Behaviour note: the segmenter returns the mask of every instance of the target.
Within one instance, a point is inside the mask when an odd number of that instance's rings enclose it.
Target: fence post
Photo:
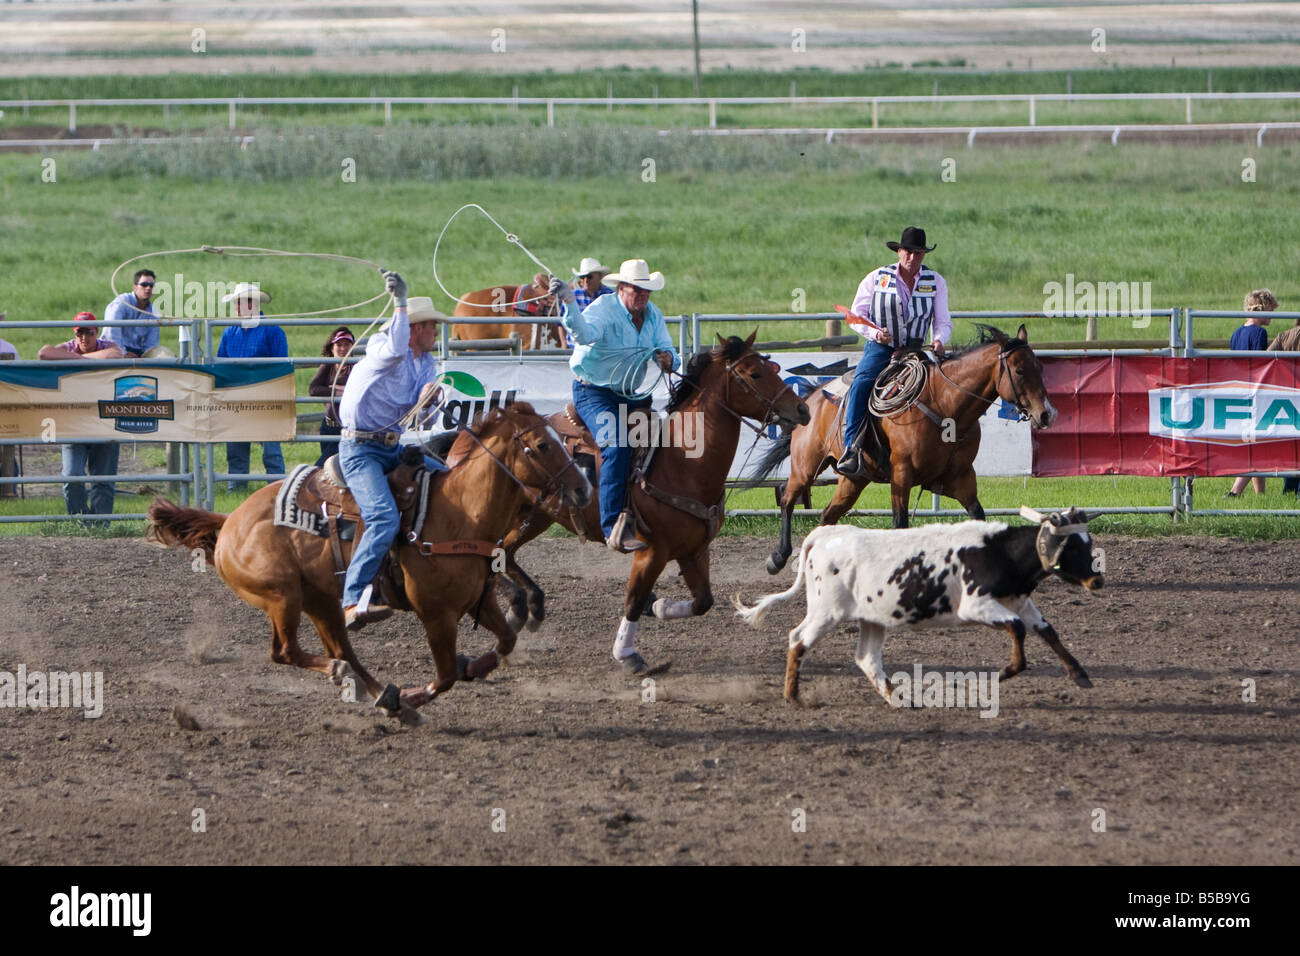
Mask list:
[[[825,331],[824,333],[827,338],[832,338],[841,335],[842,323],[839,318],[835,318],[825,320]],[[821,351],[826,351],[830,350],[831,346],[823,346]]]
[[[1029,126],[1036,126],[1036,97],[1030,96],[1029,99]]]
[[[716,128],[717,124],[717,104],[715,100],[709,100],[709,128]]]
[[[554,100],[547,100],[547,127],[554,127],[555,123],[554,110]]]
[[[228,110],[228,127],[233,130],[236,126],[236,101],[232,99],[229,101]]]
[[[1185,100],[1185,122],[1189,124],[1192,122],[1192,101],[1189,95]]]
[[[392,105],[391,100],[385,100],[384,107],[384,117],[385,125],[391,125],[392,119]]]
[[[69,104],[69,125],[68,127],[70,132],[75,132],[77,128],[76,108],[77,108],[75,101]]]
[[[872,102],[872,128],[875,129],[879,127],[878,112],[879,103],[878,99],[873,97]]]

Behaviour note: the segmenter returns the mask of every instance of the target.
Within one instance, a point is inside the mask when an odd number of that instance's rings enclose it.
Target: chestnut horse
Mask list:
[[[236,595],[268,615],[273,629],[272,660],[325,673],[338,685],[354,672],[375,704],[388,715],[419,721],[410,711],[450,689],[456,680],[483,677],[514,649],[516,637],[492,596],[485,593],[499,555],[427,554],[415,543],[403,542],[398,550],[406,598],[423,624],[437,672],[435,684],[403,690],[379,684],[359,662],[350,644],[341,605],[342,585],[329,540],[273,523],[274,504],[280,481],[257,490],[228,516],[156,500],[149,510],[148,538],[160,544],[199,548]],[[485,542],[496,546],[512,527],[529,492],[525,484],[562,498],[573,507],[585,507],[593,497],[591,485],[543,418],[524,402],[488,413],[476,433],[468,429],[457,436],[448,459],[454,466],[430,481],[430,502],[420,536],[424,542]],[[471,662],[456,656],[457,622],[470,612],[497,637],[494,650]],[[327,655],[303,653],[296,638],[303,613],[312,620]],[[350,557],[352,542],[342,542],[345,562]]]
[[[744,341],[734,336],[691,358],[685,374],[673,388],[661,439],[642,483],[631,481],[631,502],[639,519],[638,537],[649,545],[634,554],[619,632],[631,643],[641,614],[648,611],[658,618],[669,619],[705,614],[713,604],[709,578],[709,546],[724,521],[725,483],[738,446],[742,419],[751,418],[765,425],[774,420],[786,429],[809,422],[809,408],[781,378],[778,367],[751,349],[756,333]],[[537,626],[544,617],[543,592],[514,560],[517,549],[557,521],[575,534],[580,530],[603,546],[598,503],[593,500],[585,510],[571,512],[553,505],[531,511],[505,539],[506,571],[516,587],[501,579],[503,586],[512,591],[510,621],[513,626]],[[655,600],[651,590],[669,561],[676,561],[693,600]],[[638,654],[629,669],[640,674],[648,668]],[[553,423],[564,417],[562,413],[550,417]]]
[[[564,329],[557,323],[546,324],[507,322],[504,317],[515,317],[514,303],[517,297],[527,299],[542,297],[535,304],[541,307],[540,315],[551,316],[560,314],[552,296],[548,295],[548,279],[541,272],[533,277],[533,282],[522,287],[510,285],[497,286],[468,293],[457,303],[453,316],[476,317],[503,317],[500,324],[453,324],[452,337],[460,340],[507,338],[514,332],[520,336],[522,349],[565,348]]]
[[[984,520],[973,464],[980,444],[980,418],[997,397],[1005,399],[1036,427],[1047,428],[1056,420],[1057,412],[1049,401],[1042,377],[1042,365],[1029,346],[1026,328],[1022,324],[1015,339],[990,326],[979,325],[979,342],[947,356],[932,368],[915,404],[882,418],[881,425],[888,442],[890,469],[881,469],[864,453],[869,473],[855,478],[840,476],[833,498],[821,514],[820,525],[834,525],[851,508],[869,481],[890,482],[894,528],[908,527],[907,498],[912,487],[918,486],[956,499],[975,520]],[[768,573],[779,573],[791,555],[791,514],[797,501],[809,502],[809,491],[816,477],[843,454],[843,406],[832,402],[819,389],[808,399],[813,421],[776,445],[757,465],[758,478],[769,474],[785,457],[790,459],[790,478],[776,491],[781,513],[780,543],[767,562]],[[937,422],[925,414],[922,405],[934,413]]]

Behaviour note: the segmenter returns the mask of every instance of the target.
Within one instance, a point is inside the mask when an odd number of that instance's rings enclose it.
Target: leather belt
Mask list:
[[[400,433],[385,431],[365,431],[343,428],[341,432],[341,437],[358,441],[372,442],[388,446],[397,445],[400,439]]]

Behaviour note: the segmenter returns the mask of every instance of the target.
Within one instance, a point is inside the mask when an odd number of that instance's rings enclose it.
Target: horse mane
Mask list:
[[[1029,345],[1026,341],[1017,337],[1009,336],[1001,330],[993,325],[982,323],[974,323],[977,334],[976,341],[948,353],[944,360],[952,360],[961,358],[990,344],[998,344],[1003,355]]]
[[[705,372],[714,360],[733,361],[740,358],[748,349],[746,341],[736,336],[729,336],[722,344],[714,347],[710,350],[696,353],[689,359],[684,374],[671,388],[666,413],[671,414],[701,390],[700,382]]]

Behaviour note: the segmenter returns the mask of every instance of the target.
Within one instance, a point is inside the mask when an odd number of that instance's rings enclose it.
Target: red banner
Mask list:
[[[1092,357],[1043,357],[1044,378],[1051,401],[1061,414],[1051,429],[1033,431],[1033,475],[1042,477],[1115,474],[1146,476],[1230,476],[1250,472],[1300,472],[1300,364],[1293,358],[1273,358],[1259,352],[1240,357],[1180,358],[1138,356]]]

